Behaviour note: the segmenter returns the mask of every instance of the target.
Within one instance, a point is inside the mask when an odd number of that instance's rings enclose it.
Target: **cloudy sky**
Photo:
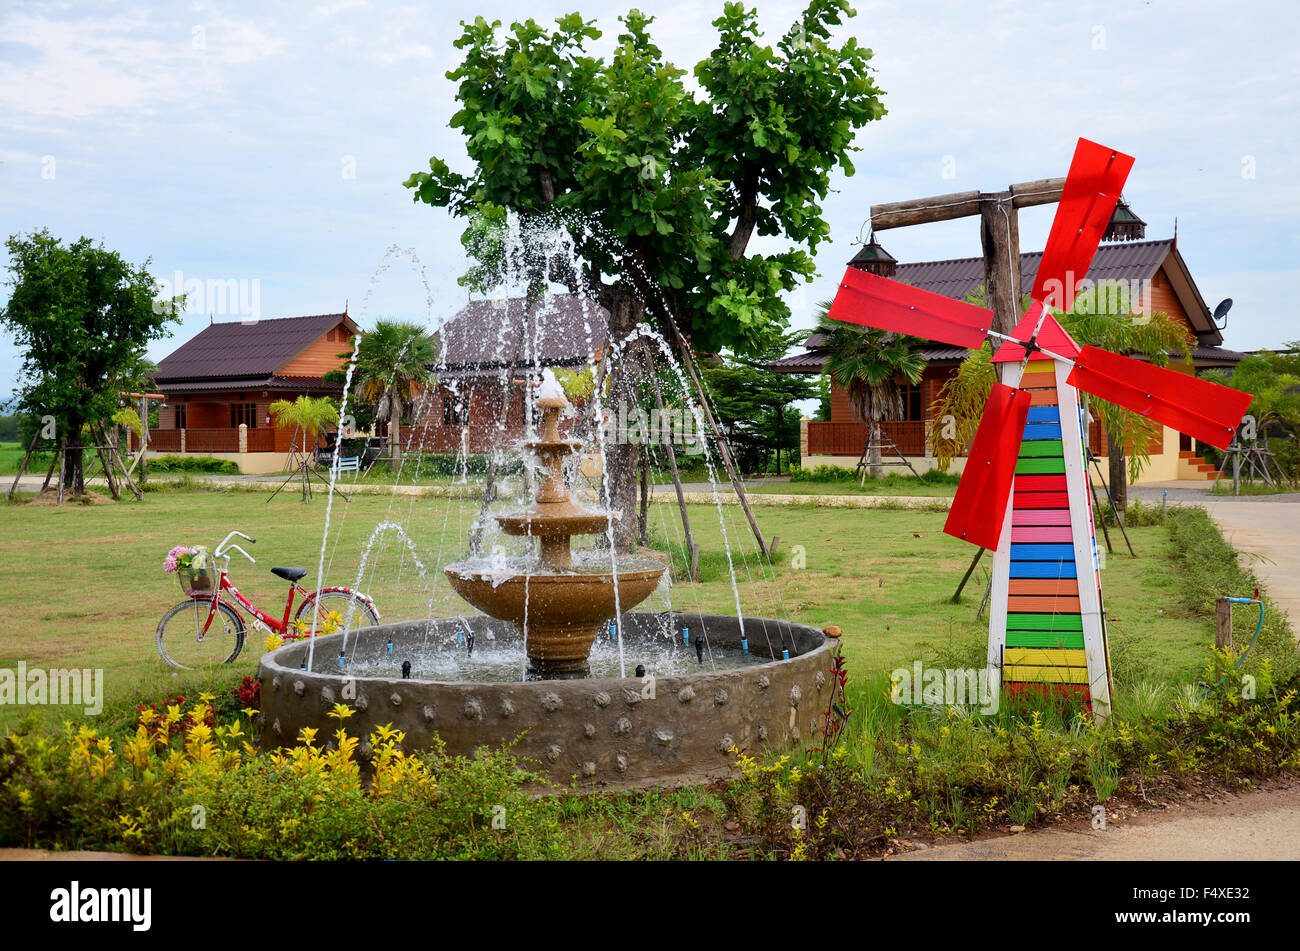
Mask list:
[[[414,204],[400,182],[436,153],[466,171],[462,141],[446,125],[457,104],[445,72],[456,64],[460,20],[475,17],[549,20],[576,7],[613,36],[623,6],[603,0],[402,4],[362,0],[309,3],[40,3],[9,0],[0,9],[0,233],[46,228],[66,240],[86,234],[169,279],[239,282],[264,317],[349,310],[365,325],[389,315],[439,322],[463,303],[459,224],[441,210]],[[1090,137],[1138,157],[1125,194],[1154,239],[1174,233],[1207,303],[1235,298],[1225,345],[1250,350],[1300,338],[1290,307],[1300,273],[1296,222],[1300,212],[1300,62],[1293,49],[1300,13],[1289,3],[1122,0],[1091,2],[861,2],[845,29],[872,48],[889,115],[858,133],[857,176],[837,179],[826,209],[834,241],[818,252],[819,282],[791,297],[796,326],[807,326],[816,301],[829,295],[872,204],[1063,175],[1078,136]],[[647,2],[657,42],[676,64],[688,68],[710,50],[721,2]],[[902,262],[979,254],[976,219],[887,232],[883,243]],[[1022,249],[1041,249],[1054,205],[1021,211]],[[773,42],[789,26],[800,6],[761,0],[760,17]],[[151,354],[160,358],[207,323],[207,313],[195,313]],[[9,391],[20,359],[11,340],[0,341],[0,394]]]

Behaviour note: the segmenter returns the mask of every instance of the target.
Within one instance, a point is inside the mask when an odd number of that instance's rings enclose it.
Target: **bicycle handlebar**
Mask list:
[[[255,539],[240,531],[232,531],[226,537],[217,547],[214,553],[214,557],[221,557],[226,556],[226,552],[231,549],[238,551],[251,562],[255,563],[257,561],[237,544],[231,544],[231,540],[237,536],[242,538],[250,542],[250,544],[255,544]]]

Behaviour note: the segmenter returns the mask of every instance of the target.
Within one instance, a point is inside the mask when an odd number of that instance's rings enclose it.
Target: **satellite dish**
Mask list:
[[[1232,298],[1228,298],[1221,301],[1216,307],[1213,314],[1213,319],[1218,329],[1225,329],[1227,315],[1233,304]]]

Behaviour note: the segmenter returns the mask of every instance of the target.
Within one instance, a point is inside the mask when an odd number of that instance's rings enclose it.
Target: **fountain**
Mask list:
[[[537,491],[489,511],[502,487],[500,473],[487,502],[448,492],[441,514],[398,491],[402,470],[394,477],[392,503],[374,527],[358,559],[353,585],[376,595],[384,611],[409,618],[353,630],[345,617],[341,632],[279,647],[260,659],[260,729],[263,747],[296,747],[306,728],[328,737],[339,725],[330,715],[340,702],[353,709],[345,727],[360,738],[386,723],[404,732],[408,751],[439,744],[448,754],[471,756],[482,748],[508,746],[526,767],[557,783],[615,787],[696,781],[730,773],[737,749],[753,753],[813,743],[833,694],[828,641],[818,628],[744,611],[738,578],[742,572],[758,595],[780,599],[776,584],[755,586],[747,553],[724,523],[730,513],[713,487],[721,554],[725,555],[734,612],[708,613],[692,584],[676,597],[663,560],[614,554],[607,468],[592,500],[566,474],[582,444],[562,436],[560,418],[568,403],[538,344],[548,314],[544,307],[531,314],[517,344],[524,367],[499,370],[502,403],[517,399],[514,381],[520,373],[542,384],[526,390],[521,411],[541,410],[540,435],[513,446],[503,431],[493,464],[509,463],[513,448],[523,449],[536,465]],[[523,246],[540,242],[549,257],[568,255],[572,274],[585,271],[564,231],[524,235],[513,217],[502,237],[503,294],[523,296],[531,287]],[[504,546],[476,543],[467,557],[452,539],[463,516],[531,550],[507,556]],[[591,339],[600,314],[593,302],[576,332],[587,336],[578,349],[616,362],[642,331],[600,345]],[[666,342],[646,327],[650,349],[661,355],[681,394],[689,393],[686,377]],[[327,578],[335,556],[328,514],[316,573]],[[497,339],[483,341],[488,354],[514,353],[503,318]],[[406,606],[398,609],[376,585],[375,570],[397,570],[388,593]],[[603,535],[611,542],[602,548],[573,547],[573,536]],[[608,419],[597,387],[589,405],[592,422]],[[457,478],[468,482],[468,444],[462,439]],[[759,582],[775,582],[775,572],[758,552]],[[704,418],[688,396],[679,396],[701,432]],[[708,446],[703,460],[714,483]],[[683,606],[693,591],[694,609]]]
[[[512,621],[523,635],[531,679],[572,679],[588,677],[591,646],[613,617],[640,604],[656,589],[667,566],[646,558],[623,558],[615,570],[604,570],[594,558],[575,566],[571,550],[571,536],[603,533],[618,513],[587,510],[573,503],[563,477],[563,459],[581,450],[582,441],[563,439],[559,432],[559,415],[569,404],[551,369],[546,369],[535,404],[542,412],[543,437],[523,443],[541,464],[541,483],[534,506],[518,513],[494,516],[504,533],[513,536],[527,536],[539,540],[540,552],[535,564],[520,558],[506,562],[477,560],[457,562],[444,568],[450,584],[461,597],[491,617]]]

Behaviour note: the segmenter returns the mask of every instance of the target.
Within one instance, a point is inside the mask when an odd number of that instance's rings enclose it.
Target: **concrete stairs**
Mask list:
[[[1179,451],[1178,478],[1186,480],[1206,480],[1211,481],[1215,480],[1217,467],[1207,462],[1202,458],[1196,455],[1194,451]]]

